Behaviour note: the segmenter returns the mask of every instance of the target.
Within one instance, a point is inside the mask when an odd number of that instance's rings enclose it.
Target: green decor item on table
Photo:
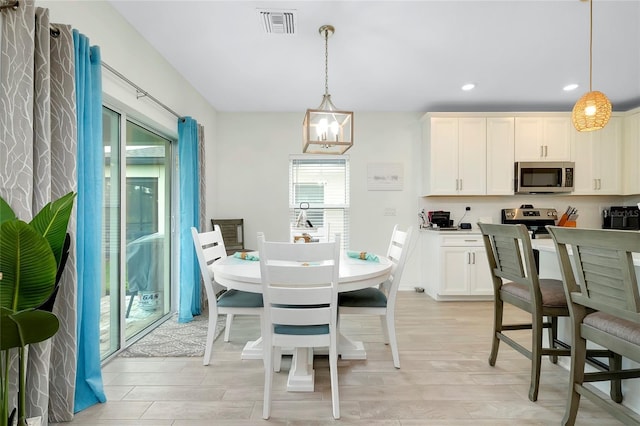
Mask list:
[[[255,261],[259,261],[259,256],[256,251],[252,253],[250,252],[238,252],[234,253],[234,258],[238,258],[244,260]]]
[[[348,257],[362,260],[375,262],[379,262],[379,260],[378,256],[372,253],[369,253],[365,251],[360,252],[356,251],[347,251],[347,253]]]

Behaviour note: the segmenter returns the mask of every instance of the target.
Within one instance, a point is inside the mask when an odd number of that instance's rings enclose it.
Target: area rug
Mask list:
[[[204,314],[200,315],[194,317],[193,321],[186,323],[178,323],[176,314],[162,324],[118,355],[122,357],[200,357],[204,356],[206,341],[208,322],[208,315]],[[226,316],[219,316],[216,326],[215,338],[217,338],[224,328]]]

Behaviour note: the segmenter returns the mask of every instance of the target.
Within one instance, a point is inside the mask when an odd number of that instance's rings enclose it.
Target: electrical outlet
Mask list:
[[[396,209],[392,207],[388,207],[384,209],[383,215],[386,216],[396,216]]]

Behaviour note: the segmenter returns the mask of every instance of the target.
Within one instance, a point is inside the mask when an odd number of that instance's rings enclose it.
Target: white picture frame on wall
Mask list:
[[[404,174],[402,163],[368,163],[367,168],[367,190],[372,191],[399,191],[403,190]]]

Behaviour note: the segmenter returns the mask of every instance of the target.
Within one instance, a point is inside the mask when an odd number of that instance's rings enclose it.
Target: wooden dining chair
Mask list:
[[[237,219],[211,219],[211,223],[213,230],[217,224],[220,229],[228,256],[238,251],[245,251],[244,236],[244,221],[242,217]]]
[[[563,425],[574,425],[581,397],[584,396],[625,424],[640,424],[640,416],[621,404],[622,394],[618,400],[607,395],[588,383],[602,381],[611,381],[612,386],[621,379],[640,378],[640,368],[623,368],[620,356],[640,363],[640,300],[637,276],[632,254],[640,252],[640,235],[633,231],[583,229],[548,226],[556,247],[569,307],[571,322],[571,354],[570,385]],[[585,372],[585,362],[587,358],[587,341],[605,348],[619,356],[610,358],[610,372]]]
[[[557,317],[570,317],[561,279],[539,279],[529,235],[525,225],[495,224],[479,223],[486,251],[494,289],[494,323],[489,364],[495,367],[500,341],[504,342],[528,358],[532,361],[529,397],[530,401],[536,401],[538,394],[542,356],[548,355],[553,363],[557,363],[557,356],[570,356],[568,347],[558,345],[557,330]],[[504,322],[504,303],[510,304],[531,314],[531,323],[519,324],[508,324]],[[517,330],[531,330],[531,348],[526,348],[505,333]],[[546,327],[549,332],[549,345],[543,345],[543,331]]]
[[[203,365],[209,365],[212,351],[218,315],[226,315],[226,322],[224,336],[224,341],[228,342],[230,338],[230,331],[234,315],[261,315],[263,310],[262,294],[247,292],[233,289],[224,291],[218,297],[214,289],[214,276],[210,266],[214,261],[227,256],[225,246],[219,226],[215,225],[213,231],[199,233],[195,227],[191,228],[195,249],[202,276],[209,305],[209,314],[206,347],[203,361]]]
[[[413,226],[408,227],[406,231],[401,231],[396,224],[392,232],[391,238],[386,255],[392,263],[391,274],[388,280],[382,283],[377,287],[373,287],[352,291],[338,293],[339,315],[353,314],[360,315],[376,315],[380,317],[385,343],[389,345],[391,349],[393,361],[395,368],[400,368],[399,355],[395,327],[395,312],[396,296],[410,245],[413,231]]]
[[[307,348],[328,347],[333,413],[335,419],[340,419],[337,367],[337,290],[339,275],[340,253],[340,236],[336,234],[335,241],[326,243],[300,244],[265,241],[264,234],[258,233],[258,244],[264,306],[262,333],[264,355],[263,360],[265,373],[263,419],[270,418],[272,394],[274,348],[279,347]]]

